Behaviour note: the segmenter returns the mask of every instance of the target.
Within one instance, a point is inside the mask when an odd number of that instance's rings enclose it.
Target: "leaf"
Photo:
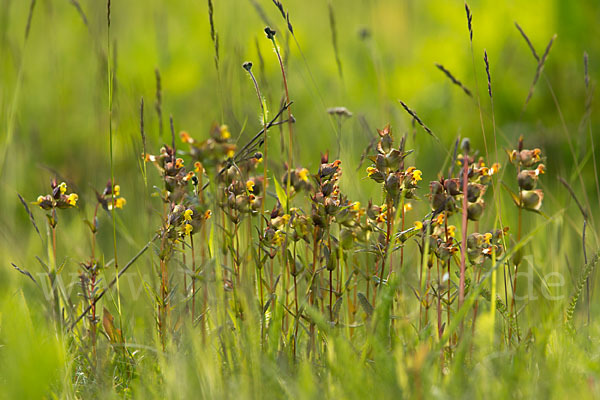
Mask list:
[[[272,296],[269,296],[268,300],[264,306],[262,311],[264,316],[265,312],[266,313],[269,308],[271,303],[274,299],[277,296],[273,295],[270,295]]]
[[[214,226],[215,225],[211,224],[210,229],[208,246],[209,248],[209,253],[211,256],[211,257],[215,254],[214,251],[214,243],[215,237]]]
[[[17,192],[18,197],[20,200],[27,213],[32,224],[35,229],[35,230],[42,241],[43,242],[40,231],[39,230],[35,221],[35,219],[32,213],[23,197],[18,193]]]
[[[337,320],[338,318],[342,303],[343,296],[342,296],[338,298],[333,307],[333,314],[334,320]]]
[[[104,306],[103,311],[103,319],[102,323],[105,331],[110,339],[111,343],[122,343],[122,335],[120,330],[114,327],[114,318]]]
[[[506,184],[502,182],[502,184],[505,190],[509,193],[512,198],[514,202],[517,207],[521,207],[521,202],[519,196],[510,189]]]
[[[49,225],[53,228],[55,228],[57,223],[56,219],[52,216],[50,214],[46,214],[46,216],[48,220]]]
[[[56,271],[57,276],[63,269],[66,265],[67,260],[65,259],[58,267]]]
[[[405,243],[407,240],[416,235],[419,231],[415,227],[411,227],[407,229],[400,232],[396,234],[396,239],[400,241],[401,243]]]
[[[109,338],[111,342],[115,342],[115,337],[114,318],[106,308],[104,308],[103,311],[103,319],[102,323],[105,331]]]
[[[84,221],[88,226],[93,234],[97,232],[96,228],[93,223],[86,219]]]
[[[357,296],[364,311],[367,313],[368,317],[372,316],[374,310],[373,307],[365,296],[364,294],[359,292]]]
[[[273,176],[273,180],[275,184],[276,192],[278,198],[284,210],[287,210],[287,203],[288,201],[286,193],[280,185],[277,179]]]
[[[50,270],[46,263],[45,264],[43,260],[38,256],[35,256],[36,259],[40,264],[46,272],[46,273],[50,273]]]

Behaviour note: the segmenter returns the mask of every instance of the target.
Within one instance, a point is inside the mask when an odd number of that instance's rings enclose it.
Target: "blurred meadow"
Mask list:
[[[0,335],[0,398],[187,398],[363,398],[371,396],[529,398],[600,397],[600,313],[595,272],[589,281],[590,303],[581,295],[574,320],[576,334],[563,332],[564,314],[585,264],[598,250],[597,230],[600,201],[594,162],[598,152],[600,124],[594,97],[600,69],[600,4],[595,0],[468,1],[473,17],[472,49],[463,0],[376,0],[282,1],[295,36],[271,0],[212,0],[214,27],[218,40],[218,56],[211,35],[208,1],[186,0],[111,1],[109,36],[105,0],[0,0]],[[263,352],[258,331],[233,323],[241,336],[231,340],[230,354],[221,354],[218,333],[207,346],[191,325],[174,333],[177,350],[162,353],[156,331],[156,307],[149,287],[158,287],[157,254],[148,250],[124,276],[118,296],[110,289],[101,304],[120,318],[130,351],[136,353],[135,372],[110,371],[94,379],[79,370],[78,338],[56,331],[41,289],[10,264],[30,272],[41,285],[43,268],[35,258],[51,259],[50,229],[43,211],[30,203],[47,192],[50,180],[56,176],[80,196],[75,210],[58,213],[58,258],[73,301],[81,301],[77,277],[90,252],[89,220],[94,211],[96,196],[110,178],[108,71],[112,71],[112,120],[114,176],[128,204],[115,215],[116,249],[122,266],[152,238],[161,222],[161,200],[149,194],[162,182],[153,165],[144,166],[139,103],[144,98],[144,126],[148,153],[157,154],[160,146],[171,143],[170,115],[181,150],[180,130],[200,141],[208,138],[212,124],[226,124],[239,148],[262,128],[262,117],[253,84],[241,64],[250,60],[271,118],[280,110],[284,95],[279,62],[263,28],[273,28],[284,59],[294,119],[294,165],[316,173],[322,153],[329,150],[331,161],[340,158],[344,170],[338,188],[353,201],[381,203],[382,187],[367,178],[368,159],[359,167],[361,155],[385,125],[390,122],[397,142],[406,132],[409,163],[423,171],[422,189],[407,221],[408,226],[432,209],[427,203],[428,183],[447,173],[457,139],[466,137],[487,161],[501,163],[500,181],[516,187],[507,155],[523,135],[525,148],[541,148],[547,172],[539,183],[544,192],[543,214],[523,213],[524,232],[536,232],[524,247],[526,271],[519,317],[523,340],[513,347],[504,337],[500,315],[496,322],[482,317],[479,335],[468,336],[471,344],[457,344],[453,361],[440,367],[440,352],[435,353],[436,336],[409,320],[419,313],[418,261],[399,273],[402,300],[409,311],[398,317],[390,347],[361,332],[372,348],[368,352],[349,336],[332,334],[321,358],[292,362],[282,356],[285,346],[269,343]],[[98,215],[97,253],[106,265],[105,283],[114,278],[112,214],[101,211]],[[283,177],[287,151],[287,128],[282,124],[269,129],[269,176]],[[507,191],[495,185],[504,207],[501,217],[515,236],[518,214]],[[524,30],[540,58],[556,34],[531,98],[526,104],[538,63],[514,22]],[[415,124],[398,100],[405,102],[435,134],[439,142]],[[492,211],[481,218],[482,231],[495,228],[499,213]],[[575,198],[588,214],[585,257],[582,251],[582,215]],[[437,62],[474,94],[469,97],[435,66]],[[340,123],[328,108],[345,106],[353,115]],[[490,103],[483,50],[488,51],[494,109]],[[39,237],[16,193],[28,202],[40,231]],[[157,113],[157,70],[160,75],[161,120]],[[419,248],[410,243],[406,258],[418,260]],[[560,274],[562,284],[545,278],[551,273]],[[505,299],[499,272],[496,292]],[[570,194],[558,177],[569,183],[575,195]],[[267,200],[266,211],[276,205],[273,198]],[[588,54],[587,86],[584,53]],[[111,347],[104,336],[100,346]]]

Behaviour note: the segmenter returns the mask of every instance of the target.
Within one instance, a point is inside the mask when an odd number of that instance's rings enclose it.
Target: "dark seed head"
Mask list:
[[[461,148],[464,149],[462,150],[468,153],[470,152],[470,142],[469,138],[464,138],[461,144]]]
[[[275,33],[276,35],[276,31],[271,29],[271,28],[267,26],[264,30],[266,34],[268,39],[274,39]]]

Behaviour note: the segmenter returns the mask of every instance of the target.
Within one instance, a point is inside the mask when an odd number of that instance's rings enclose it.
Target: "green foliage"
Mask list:
[[[481,0],[464,4],[444,1],[265,1],[9,1],[0,8],[0,314],[0,398],[296,398],[300,399],[431,398],[600,398],[600,314],[594,270],[599,260],[596,207],[600,200],[594,131],[600,127],[593,100],[600,56],[598,2],[589,0],[572,3],[539,0],[510,3]],[[280,110],[268,130],[268,156],[259,130]],[[469,172],[465,202],[460,179],[465,161]],[[585,264],[581,244],[595,255]],[[458,305],[462,277],[466,303]],[[462,222],[462,204],[467,205],[468,222]],[[241,65],[252,66],[254,83]],[[466,272],[459,274],[461,252]],[[46,181],[56,178],[48,195]],[[293,101],[290,113],[281,105]]]

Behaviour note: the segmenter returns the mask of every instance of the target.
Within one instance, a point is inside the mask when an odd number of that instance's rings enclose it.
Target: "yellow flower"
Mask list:
[[[489,245],[492,238],[492,234],[488,232],[483,235],[484,244],[485,243]]]
[[[65,194],[67,190],[67,186],[65,182],[61,182],[59,185],[59,189],[61,194]]]
[[[420,221],[415,221],[414,223],[414,227],[418,230],[422,230],[423,228],[423,223]]]
[[[68,197],[66,201],[70,206],[76,206],[76,204],[78,200],[78,195],[75,193],[71,193]]]
[[[274,245],[278,246],[282,244],[284,240],[284,238],[280,231],[278,230],[277,230],[274,235],[272,240]]]
[[[378,172],[378,171],[375,167],[369,166],[371,167],[368,167],[366,171],[367,171],[369,177],[370,177],[374,174]]]
[[[212,212],[211,210],[207,210],[204,214],[204,219],[208,220],[209,219],[211,218]]]
[[[193,226],[191,224],[187,224],[187,222],[183,227],[184,235],[186,236],[190,235],[193,229]]]
[[[121,209],[125,206],[126,202],[126,199],[122,197],[115,199],[115,207]]]
[[[175,167],[178,168],[182,168],[184,166],[184,162],[183,159],[179,158],[176,159]]]
[[[451,225],[447,227],[447,232],[448,236],[453,237],[455,236],[456,228],[454,225]]]
[[[417,169],[415,169],[412,173],[413,178],[412,179],[413,183],[417,184],[416,183],[422,180],[422,171]]]
[[[255,182],[251,180],[248,180],[246,183],[246,189],[249,193],[253,193],[254,191]]]
[[[535,171],[536,176],[538,176],[545,173],[545,165],[543,164],[539,164]]]
[[[181,139],[184,143],[193,143],[194,141],[194,140],[187,132],[183,131],[179,133],[181,134],[180,135]]]
[[[120,198],[116,198],[114,202],[114,208],[122,209],[126,204],[126,199],[122,197],[118,197]],[[111,200],[108,204],[108,210],[113,210],[113,204]]]
[[[288,224],[290,219],[290,215],[288,214],[284,214],[281,218],[281,219],[283,223],[283,225],[287,225]]]
[[[191,209],[186,209],[183,214],[185,222],[186,221],[190,221],[192,220],[193,210]]]
[[[191,180],[194,175],[194,172],[193,171],[189,171],[183,179],[186,182],[190,180]]]
[[[231,136],[231,134],[229,130],[227,125],[221,125],[219,129],[220,130],[220,134],[222,139],[225,140],[229,139]]]
[[[114,185],[113,190],[114,196],[119,196],[120,194],[120,185]]]
[[[233,149],[229,149],[226,154],[227,158],[233,158],[235,154],[235,150]]]
[[[308,181],[308,173],[309,173],[308,169],[304,168],[302,168],[298,173],[299,178],[303,181],[306,182]]]
[[[361,206],[360,202],[356,201],[358,202],[354,202],[351,207],[352,211],[358,212],[360,209],[360,204]]]
[[[407,212],[412,210],[413,208],[412,204],[409,202],[408,202],[404,204],[404,212]]]
[[[436,218],[436,223],[439,225],[443,224],[445,219],[445,215],[444,213],[440,213]]]
[[[501,167],[499,163],[494,163],[489,171],[489,174],[490,176],[495,174],[499,172],[500,167]]]

